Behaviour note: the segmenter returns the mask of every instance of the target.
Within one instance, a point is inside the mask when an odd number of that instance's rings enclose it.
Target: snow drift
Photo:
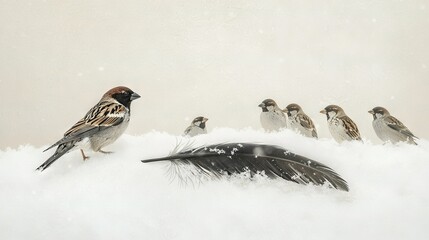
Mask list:
[[[93,153],[88,161],[83,162],[78,151],[67,154],[42,173],[35,171],[36,167],[50,156],[51,152],[42,153],[44,147],[23,146],[19,148],[0,151],[0,205],[0,239],[287,239],[382,239],[426,239],[429,235],[429,189],[426,185],[429,179],[429,142],[421,139],[418,146],[404,144],[394,145],[374,145],[370,141],[339,144],[330,139],[315,140],[303,137],[289,131],[269,134],[249,129],[240,131],[231,129],[219,128],[206,135],[189,139],[195,146],[223,142],[253,142],[279,145],[299,154],[326,164],[340,174],[349,183],[350,193],[318,186],[305,186],[281,180],[272,180],[262,177],[251,180],[245,175],[217,181],[184,183],[171,178],[168,174],[168,162],[144,164],[139,160],[167,155],[184,138],[158,132],[151,132],[141,136],[125,135],[106,149],[116,152],[109,155]]]

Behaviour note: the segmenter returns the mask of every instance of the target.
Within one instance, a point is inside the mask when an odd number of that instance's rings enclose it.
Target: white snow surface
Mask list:
[[[403,144],[376,145],[368,141],[338,144],[331,139],[316,140],[297,135],[287,130],[279,133],[267,133],[250,129],[236,130],[218,127],[208,134],[190,139],[195,146],[212,143],[237,142],[254,142],[274,144],[328,165],[349,182],[350,192],[344,192],[321,186],[306,186],[280,180],[270,180],[261,176],[252,180],[240,175],[230,179],[190,183],[184,184],[168,175],[169,162],[141,163],[142,159],[165,156],[173,149],[178,141],[185,142],[186,138],[155,131],[139,136],[125,135],[104,150],[114,151],[114,154],[88,153],[92,158],[83,162],[79,151],[68,153],[43,172],[34,171],[54,151],[42,152],[48,145],[38,148],[29,145],[0,151],[0,239],[258,239],[428,239],[429,235],[429,173],[429,140],[420,140],[418,146]]]

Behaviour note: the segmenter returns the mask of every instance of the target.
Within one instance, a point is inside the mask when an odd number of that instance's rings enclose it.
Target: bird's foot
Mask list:
[[[103,153],[104,154],[111,154],[114,152],[108,151],[99,150],[99,152]]]
[[[90,158],[91,157],[86,156],[81,148],[80,150],[84,161]]]

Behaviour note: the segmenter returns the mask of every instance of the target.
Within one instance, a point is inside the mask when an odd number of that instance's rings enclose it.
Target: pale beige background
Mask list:
[[[347,1],[221,0],[152,1],[146,0],[128,0],[18,1],[0,1],[0,61],[1,111],[0,148],[29,143],[37,146],[53,143],[94,105],[105,91],[116,85],[127,85],[143,97],[132,104],[132,123],[127,132],[131,134],[143,134],[154,129],[180,135],[194,116],[203,115],[209,117],[208,127],[259,128],[259,103],[265,98],[274,98],[282,107],[291,102],[298,102],[318,125],[321,137],[329,137],[324,116],[317,112],[326,105],[333,103],[341,105],[360,127],[363,136],[377,142],[367,110],[376,105],[385,106],[421,138],[428,138],[429,43],[429,1]]]

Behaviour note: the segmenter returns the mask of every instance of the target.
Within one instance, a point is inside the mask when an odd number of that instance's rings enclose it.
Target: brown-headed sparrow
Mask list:
[[[350,141],[355,140],[362,141],[357,125],[347,116],[342,108],[336,105],[330,105],[319,111],[327,116],[328,127],[333,138],[339,143],[346,141]]]
[[[266,99],[261,104],[257,105],[262,108],[262,111],[260,115],[260,121],[263,128],[267,131],[278,131],[283,128],[287,128],[287,120],[286,116],[283,111],[279,108],[275,101],[271,99]]]
[[[372,124],[377,136],[383,141],[386,142],[390,141],[392,143],[405,142],[416,145],[418,144],[414,141],[419,138],[417,138],[404,124],[394,117],[390,115],[389,111],[382,107],[376,107],[367,112],[373,115],[373,120]]]
[[[289,127],[290,128],[295,131],[296,131],[305,136],[310,137],[318,138],[317,134],[316,129],[313,122],[303,111],[301,107],[297,104],[292,103],[287,106],[283,111],[287,114]]]
[[[126,129],[129,123],[130,117],[130,103],[141,96],[126,87],[120,86],[112,89],[105,93],[97,104],[79,121],[75,124],[65,133],[63,138],[45,150],[46,151],[56,146],[58,146],[54,154],[35,170],[43,171],[67,152],[80,148],[82,156],[84,160],[88,158],[84,153],[82,149],[90,149],[95,152],[110,153],[102,150],[102,148],[114,142]]]
[[[186,136],[188,136],[192,137],[201,134],[207,134],[206,123],[208,120],[209,119],[201,116],[198,117],[196,117],[192,122],[190,126],[185,129],[184,134]]]

